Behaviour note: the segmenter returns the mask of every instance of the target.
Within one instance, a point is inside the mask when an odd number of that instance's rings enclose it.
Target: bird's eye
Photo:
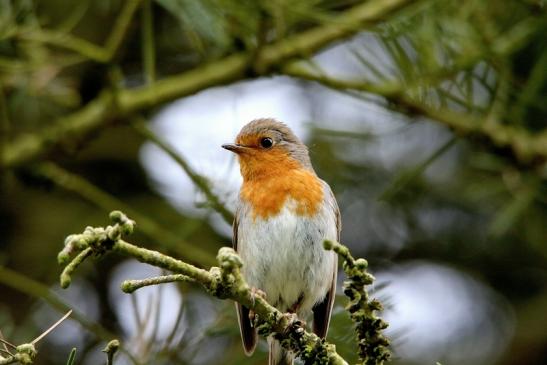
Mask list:
[[[267,149],[272,147],[273,145],[273,140],[271,138],[267,137],[260,139],[260,144],[262,147]]]

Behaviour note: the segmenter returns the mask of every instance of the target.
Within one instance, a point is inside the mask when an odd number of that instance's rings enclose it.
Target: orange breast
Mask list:
[[[241,161],[244,181],[241,191],[241,199],[249,203],[252,207],[254,217],[266,218],[278,214],[290,197],[296,203],[294,209],[296,214],[304,216],[314,215],[319,210],[324,194],[322,184],[315,174],[304,168],[294,161],[287,160],[285,156],[278,156],[278,159],[272,159],[264,166],[265,161],[260,161],[260,171],[251,165],[256,161]]]

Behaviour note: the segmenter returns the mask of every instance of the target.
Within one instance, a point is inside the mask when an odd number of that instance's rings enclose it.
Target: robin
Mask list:
[[[234,144],[224,144],[222,147],[237,154],[243,179],[233,230],[233,246],[244,262],[242,275],[251,287],[264,292],[269,302],[281,311],[294,313],[300,318],[306,318],[313,313],[313,332],[323,339],[327,333],[336,290],[337,260],[333,252],[324,250],[322,242],[326,239],[339,241],[341,223],[338,205],[328,184],[317,176],[311,164],[307,148],[285,124],[272,119],[256,119],[244,126],[238,135]],[[257,333],[252,323],[249,309],[236,303],[239,324],[245,354],[252,355],[257,343]],[[284,349],[273,338],[269,338],[269,365],[293,364],[294,355]]]

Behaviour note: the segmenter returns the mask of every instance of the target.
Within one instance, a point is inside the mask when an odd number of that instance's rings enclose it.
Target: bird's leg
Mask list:
[[[266,293],[260,289],[255,287],[251,287],[250,292],[251,290],[251,299],[253,307],[255,304],[255,298],[258,297],[263,298],[261,299],[266,299]]]
[[[255,298],[258,297],[263,298],[261,299],[266,299],[266,293],[260,289],[255,287],[251,287],[251,299],[253,307],[255,304]],[[255,314],[254,310],[250,309],[249,312],[249,318],[252,325],[254,325]]]
[[[304,294],[302,293],[301,293],[297,300],[292,306],[288,308],[287,312],[292,313],[297,313],[302,303],[304,298]]]
[[[297,301],[290,307],[288,309],[286,314],[284,314],[288,317],[289,321],[289,323],[291,326],[296,323],[294,322],[299,322],[302,326],[306,327],[306,322],[298,318],[298,312],[302,303],[304,299],[304,294],[302,293],[299,297]]]
[[[296,313],[287,312],[282,315],[284,316],[287,321],[287,325],[286,329],[288,330],[292,327],[296,325],[297,326],[306,327],[306,323],[300,319],[298,317]]]

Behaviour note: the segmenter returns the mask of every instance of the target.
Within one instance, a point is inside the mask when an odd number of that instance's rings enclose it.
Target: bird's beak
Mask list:
[[[237,144],[230,143],[228,144],[223,144],[222,147],[223,148],[233,152],[237,154],[244,152],[245,149],[248,149],[245,146]]]

